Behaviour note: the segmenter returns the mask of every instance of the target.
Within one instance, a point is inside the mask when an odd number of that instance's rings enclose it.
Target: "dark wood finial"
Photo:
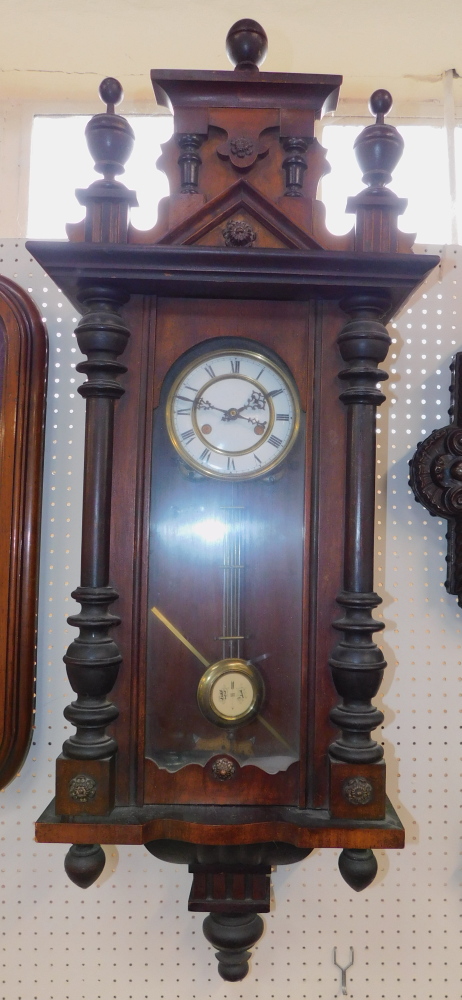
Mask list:
[[[376,116],[376,124],[383,124],[384,118],[392,108],[393,102],[392,96],[389,91],[382,89],[378,89],[371,95],[369,103],[369,109],[371,113]]]
[[[105,180],[113,180],[116,175],[124,172],[124,166],[132,151],[134,142],[134,132],[125,118],[114,113],[115,104],[119,103],[124,95],[120,82],[110,77],[103,80],[99,88],[100,97],[107,106],[106,113],[93,116],[86,127],[85,133],[89,150],[95,162],[95,170],[103,174]]]
[[[392,96],[386,89],[379,89],[372,94],[369,104],[370,112],[377,117],[375,123],[367,126],[363,129],[354,142],[354,150],[367,188],[358,195],[348,200],[346,211],[356,213],[355,248],[359,250],[385,252],[396,251],[402,238],[398,235],[397,220],[399,215],[403,213],[407,205],[407,200],[398,198],[396,194],[387,188],[392,178],[392,174],[402,154],[404,146],[403,138],[394,126],[383,120],[392,107]],[[411,247],[413,237],[408,237]]]
[[[115,106],[123,99],[123,90],[119,80],[109,77],[100,82],[99,93],[101,99],[106,105],[106,112],[92,117],[86,126],[85,134],[89,151],[95,162],[94,170],[103,175],[103,179],[96,180],[88,189],[77,189],[76,194],[79,203],[87,208],[83,231],[83,239],[88,242],[118,243],[127,241],[128,208],[137,206],[136,194],[114,178],[124,172],[126,162],[132,152],[135,136],[133,130],[127,120],[121,115],[115,113]],[[80,223],[67,227],[71,239],[81,239],[80,232]],[[79,235],[72,236],[74,229]]]
[[[376,858],[371,849],[344,849],[340,855],[338,863],[339,870],[343,878],[350,887],[358,892],[363,890],[369,886],[377,874],[378,866]]]
[[[236,70],[258,71],[259,67],[266,57],[268,46],[268,41],[266,33],[261,25],[256,20],[246,18],[238,21],[232,26],[228,32],[226,40],[226,48],[229,59],[234,65]]]
[[[101,82],[99,89],[99,94],[101,99],[107,106],[107,113],[114,114],[115,106],[121,102],[123,98],[123,90],[120,83],[116,78],[108,77]]]
[[[87,888],[95,882],[102,872],[105,864],[105,855],[103,849],[97,844],[74,844],[70,848],[65,858],[64,864],[66,873],[72,882],[81,888]]]
[[[376,123],[365,128],[357,138],[354,144],[357,159],[363,173],[363,181],[371,188],[382,188],[391,181],[393,172],[403,152],[404,144],[402,137],[395,127],[384,123],[384,117],[392,107],[392,96],[387,90],[377,90],[371,96],[369,106],[371,113],[376,115]]]
[[[250,949],[258,941],[264,931],[264,924],[260,914],[251,912],[219,913],[211,912],[204,921],[203,928],[205,937],[217,950],[215,954],[218,960],[218,970],[221,977],[225,980],[231,982],[237,982],[245,978],[249,970]]]

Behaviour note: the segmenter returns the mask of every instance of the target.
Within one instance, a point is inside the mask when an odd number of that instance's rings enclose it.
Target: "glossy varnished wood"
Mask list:
[[[76,843],[100,843],[143,844],[155,839],[180,840],[194,844],[225,845],[255,844],[273,841],[309,848],[401,848],[404,844],[404,831],[395,811],[388,800],[384,821],[358,821],[332,820],[327,811],[274,807],[259,807],[193,806],[152,806],[141,809],[116,809],[109,817],[93,822],[85,818],[62,824],[54,811],[52,802],[39,819],[36,828],[37,842]]]
[[[0,459],[0,788],[12,779],[23,762],[32,734],[36,636],[36,617],[39,545],[39,531],[47,359],[47,338],[38,310],[26,293],[3,276],[0,280],[0,408],[1,430]]]
[[[371,705],[385,663],[369,640],[376,627],[370,612],[378,601],[373,592],[374,417],[381,375],[374,364],[385,357],[383,327],[437,261],[410,253],[412,238],[397,231],[397,219],[406,204],[386,188],[403,146],[395,128],[383,122],[392,100],[387,91],[375,92],[370,107],[376,119],[354,143],[366,188],[348,202],[356,224],[344,238],[329,235],[316,189],[327,168],[324,151],[314,137],[314,121],[336,104],[339,78],[259,73],[268,42],[261,25],[246,19],[233,26],[226,41],[235,72],[159,71],[152,74],[157,101],[174,110],[174,130],[158,162],[169,178],[170,196],[160,203],[157,223],[150,232],[137,232],[126,220],[132,194],[114,180],[126,159],[130,127],[114,113],[114,95],[122,91],[115,80],[102,84],[108,113],[91,121],[96,171],[112,175],[82,194],[87,219],[70,229],[70,245],[34,243],[31,250],[73,302],[86,301],[95,282],[132,300],[123,313],[132,335],[123,357],[127,367],[115,413],[108,585],[122,624],[117,635],[124,664],[110,694],[120,712],[108,735],[118,747],[114,811],[90,823],[83,804],[79,820],[61,827],[51,808],[38,824],[38,837],[88,844],[105,839],[123,843],[159,842],[157,856],[180,862],[191,847],[200,880],[209,861],[193,845],[217,845],[234,878],[240,863],[250,878],[252,844],[264,842],[266,865],[278,860],[278,841],[304,852],[319,846],[341,846],[340,873],[356,890],[369,884],[377,868],[370,847],[402,846],[403,832],[397,816],[385,802],[385,770],[379,746],[369,736],[382,717]],[[298,440],[273,479],[237,482],[230,504],[227,481],[210,484],[178,460],[165,420],[167,393],[192,351],[206,351],[220,344],[273,352],[287,365],[298,388],[302,413]],[[259,662],[265,694],[258,714],[233,732],[221,730],[201,714],[196,699],[200,672],[225,652],[218,650],[227,550],[221,545],[221,574],[211,540],[190,529],[213,512],[212,495],[217,511],[246,509],[253,547],[247,573],[245,657]],[[219,921],[239,905],[238,879],[222,913],[222,901],[207,900],[216,919],[208,938],[221,949],[220,974],[233,981],[245,975],[246,912],[240,941]],[[106,523],[95,539],[89,526],[86,563],[102,564],[109,529]],[[68,870],[88,862],[75,847]],[[279,752],[262,729],[263,718],[277,736]],[[229,948],[242,952],[235,967],[223,958]],[[102,442],[96,447],[95,466],[107,456]],[[216,518],[232,534],[235,522]],[[93,872],[101,859],[91,848]],[[90,491],[97,506],[97,476]],[[346,611],[339,622],[337,603]]]
[[[123,748],[134,747],[134,731],[126,727],[133,689],[138,691],[141,705],[150,704],[152,697],[146,693],[146,628],[154,623],[148,609],[153,601],[146,590],[148,555],[147,545],[151,529],[150,490],[152,451],[152,413],[158,413],[161,386],[173,361],[186,350],[211,338],[218,341],[235,333],[251,346],[257,340],[263,349],[279,350],[283,360],[291,358],[291,367],[301,395],[302,406],[311,413],[313,372],[307,363],[310,349],[308,332],[309,308],[299,303],[237,302],[237,313],[231,312],[227,301],[198,300],[192,303],[179,300],[157,300],[154,310],[136,298],[127,310],[127,320],[137,332],[128,345],[126,356],[128,371],[122,380],[126,391],[117,408],[115,429],[113,531],[111,579],[126,582],[118,588],[121,596],[115,609],[123,620],[117,636],[124,660],[124,670],[120,673],[114,695],[122,713],[114,729]],[[137,773],[137,801],[163,801],[193,800],[196,792],[204,802],[204,790],[193,767],[190,784],[184,769],[173,776],[162,772],[145,785],[143,777],[145,750],[143,725],[144,711],[137,721],[138,757],[130,767]],[[196,612],[190,617],[187,602],[194,598],[197,588],[183,588],[183,598],[162,609],[199,647],[204,645],[204,628]],[[168,442],[164,445],[169,470],[159,467],[160,482],[167,491],[167,503],[174,503],[167,488],[178,476],[178,503],[187,503],[183,495],[189,485],[178,472],[175,453]],[[265,777],[266,797],[286,795],[285,801],[299,801],[298,779],[283,782],[282,776],[272,793]],[[195,705],[195,693],[201,672],[200,665],[193,662],[184,669],[192,710]],[[130,766],[125,767],[122,752],[119,757],[118,778],[119,802],[127,802]],[[160,633],[166,656],[182,662],[184,650],[167,631]],[[273,724],[283,733],[286,729],[283,708],[287,694],[284,684],[275,700]],[[180,698],[180,675],[167,670],[162,675],[169,692],[166,700]],[[290,600],[287,609],[269,618],[279,643],[287,641],[282,623],[290,612]],[[245,787],[236,800],[251,801],[251,788],[256,791],[255,781],[249,781],[254,768],[243,768]],[[201,586],[203,609],[213,598],[205,566]],[[262,574],[270,579],[283,568],[271,564],[270,553],[263,548],[258,559],[270,559],[269,567]],[[272,485],[255,483],[258,509]],[[252,619],[265,595],[255,589],[256,610],[248,609]],[[127,566],[133,566],[133,552],[138,553],[137,571],[127,576]],[[286,493],[283,481],[273,487],[281,501]],[[292,692],[292,709],[300,703],[298,691]],[[160,578],[170,578],[176,569],[172,564],[170,574],[167,567]],[[305,731],[302,727],[302,759],[305,754]],[[221,734],[214,727],[202,720],[216,737]],[[200,488],[206,500],[209,480]],[[157,771],[148,768],[146,780]],[[205,654],[213,659],[212,650],[206,647]],[[159,698],[165,701],[166,693],[160,690]],[[134,482],[139,484],[135,501]],[[205,798],[211,799],[210,784]]]
[[[186,297],[277,299],[307,300],[312,298],[338,301],[348,293],[354,294],[368,289],[385,290],[390,298],[390,309],[384,318],[386,322],[401,307],[412,291],[440,261],[436,256],[411,254],[275,249],[247,248],[243,250],[222,247],[106,245],[100,248],[91,244],[30,241],[26,246],[72,302],[79,308],[79,295],[83,287],[98,280],[114,282],[131,294],[139,294]]]

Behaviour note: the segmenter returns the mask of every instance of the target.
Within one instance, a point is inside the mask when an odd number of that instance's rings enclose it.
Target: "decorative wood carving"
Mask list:
[[[410,463],[410,485],[414,492],[416,501],[420,502],[433,516],[442,517],[448,521],[448,543],[446,588],[450,594],[457,595],[459,605],[462,600],[462,353],[458,351],[451,365],[452,379],[451,389],[452,401],[450,409],[451,423],[434,431],[419,445]]]
[[[47,362],[47,338],[38,310],[27,294],[13,282],[1,276],[0,281],[0,413],[1,417],[0,476],[0,787],[4,787],[15,775],[23,762],[32,735],[36,647],[36,617],[40,523],[40,510]]]
[[[251,246],[257,239],[257,235],[254,229],[249,224],[242,220],[236,219],[232,219],[227,222],[223,230],[224,241],[227,246],[244,248],[242,247]]]
[[[368,188],[349,203],[357,216],[356,231],[339,240],[327,233],[316,189],[326,165],[313,125],[325,107],[334,108],[341,77],[261,73],[258,68],[266,50],[266,34],[255,21],[244,20],[232,27],[227,42],[234,72],[152,71],[156,100],[174,111],[174,137],[164,146],[160,164],[169,176],[171,195],[161,203],[158,224],[146,234],[124,225],[131,194],[114,180],[127,152],[127,129],[111,105],[88,131],[111,150],[111,173],[82,196],[88,215],[67,244],[32,243],[31,250],[72,301],[87,308],[77,335],[86,360],[87,431],[80,615],[70,620],[82,630],[65,657],[77,701],[65,711],[78,730],[66,743],[57,767],[57,798],[37,824],[37,839],[74,843],[65,862],[73,880],[87,886],[100,872],[99,842],[142,843],[158,858],[190,865],[194,876],[190,908],[210,911],[204,933],[217,948],[220,974],[233,982],[243,977],[267,907],[270,865],[302,859],[316,846],[341,846],[340,871],[350,886],[359,890],[369,884],[377,869],[372,847],[403,846],[403,828],[386,798],[382,747],[370,736],[383,717],[372,704],[386,663],[371,636],[382,627],[371,615],[379,600],[373,589],[373,532],[376,408],[385,398],[377,386],[390,341],[384,325],[437,260],[404,252],[410,240],[397,234],[397,216],[405,204],[385,187],[401,149],[396,131],[382,122],[392,100],[380,90],[370,101],[378,122],[366,128],[355,144]],[[238,720],[199,698],[198,683],[210,700],[215,669],[231,683],[229,663],[250,689],[249,709]],[[246,442],[234,451],[209,441],[214,426],[241,427]],[[262,390],[256,381],[265,370],[279,373],[280,388]],[[279,463],[275,456],[292,418],[291,450]],[[268,443],[268,475],[260,475],[257,440]],[[217,473],[210,472],[211,449],[226,456]],[[109,184],[110,223],[100,224]],[[104,100],[120,91],[106,80],[101,89]],[[224,532],[217,541],[206,533],[217,521]],[[201,446],[191,461],[186,449],[193,440]],[[117,645],[107,632],[120,621]],[[236,468],[250,453],[252,470]],[[344,363],[338,399],[339,351]],[[216,642],[224,643],[223,660],[217,661]],[[279,412],[272,395],[287,402]],[[343,616],[334,621],[336,600]]]
[[[178,136],[178,144],[181,150],[181,153],[178,159],[181,173],[181,185],[180,189],[182,194],[198,194],[198,189],[199,169],[202,162],[198,152],[203,141],[204,137],[199,135],[185,133]]]
[[[332,760],[358,765],[379,762],[383,756],[383,748],[371,738],[371,730],[383,722],[383,713],[371,706],[371,699],[378,691],[386,664],[382,652],[370,639],[374,632],[383,629],[383,623],[372,620],[371,611],[381,602],[373,588],[374,518],[365,516],[365,511],[374,511],[376,432],[376,409],[386,398],[376,384],[388,378],[388,374],[376,366],[385,359],[391,341],[385,328],[380,320],[389,308],[389,300],[385,297],[362,295],[343,301],[343,308],[352,318],[339,334],[338,343],[342,358],[348,363],[348,368],[340,372],[340,379],[346,384],[339,397],[347,408],[347,462],[345,487],[346,509],[343,588],[336,601],[344,611],[344,617],[334,622],[334,627],[344,634],[329,659],[335,685],[344,702],[331,711],[331,718],[342,734],[329,746]],[[381,799],[380,816],[385,814],[385,791],[380,768],[377,777],[380,787],[376,789],[376,797]],[[357,803],[347,798],[353,809]]]
[[[407,199],[401,199],[385,186],[392,180],[392,173],[402,155],[404,143],[396,128],[384,123],[384,117],[392,108],[392,97],[387,90],[377,90],[371,97],[369,106],[371,113],[376,115],[376,124],[365,128],[356,139],[354,145],[356,156],[363,173],[363,180],[368,188],[353,198],[348,199],[346,212],[356,213],[355,249],[366,251],[409,251],[415,238],[399,232],[397,228],[397,217],[404,212],[407,205]]]
[[[288,197],[302,197],[302,192],[304,174],[307,168],[307,163],[304,155],[308,148],[308,140],[301,138],[289,138],[282,138],[283,150],[289,154],[283,161],[282,165],[286,175],[286,188],[284,194]]]
[[[124,172],[124,166],[132,151],[134,140],[134,134],[130,125],[122,116],[115,114],[115,106],[123,99],[123,91],[119,82],[113,78],[106,78],[101,84],[99,91],[102,100],[106,105],[106,113],[94,116],[87,125],[85,133],[89,150],[95,162],[95,171],[103,174],[103,178],[96,181],[87,189],[77,189],[76,194],[79,203],[86,207],[86,215],[84,223],[69,224],[66,228],[69,238],[99,243],[122,243],[127,241],[128,209],[137,205],[136,195],[114,178]]]

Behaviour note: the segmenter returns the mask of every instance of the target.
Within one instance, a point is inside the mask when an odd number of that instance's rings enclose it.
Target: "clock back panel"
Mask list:
[[[122,620],[118,635],[124,661],[115,692],[122,719],[114,727],[122,743],[117,776],[118,802],[209,802],[308,805],[323,808],[327,805],[327,750],[333,731],[327,716],[335,699],[327,660],[335,637],[330,623],[336,616],[335,596],[341,584],[343,513],[340,483],[344,475],[344,417],[335,391],[338,360],[335,338],[342,320],[336,311],[293,302],[137,298],[127,309],[132,335],[126,355],[125,393],[116,409],[114,491],[111,580],[122,595],[118,603]],[[189,351],[237,343],[236,339],[279,359],[289,368],[299,393],[302,415],[297,441],[271,483],[263,478],[231,484],[202,477],[188,478],[165,431],[165,389],[172,367]],[[271,728],[257,718],[228,731],[203,718],[197,706],[196,687],[205,668],[150,610],[160,602],[163,615],[210,663],[222,656],[211,620],[220,624],[223,572],[220,537],[204,543],[200,523],[208,530],[217,510],[226,506],[232,491],[232,506],[243,507],[248,561],[242,597],[246,623],[250,623],[243,655],[249,658],[270,655],[257,665],[266,686],[261,715]],[[217,781],[211,766],[223,752],[238,764],[232,781]],[[182,733],[184,757],[175,760],[175,735]],[[202,512],[191,534],[191,511]],[[259,621],[267,638],[257,632]],[[136,704],[146,705],[146,717]],[[170,771],[164,764],[170,753]]]

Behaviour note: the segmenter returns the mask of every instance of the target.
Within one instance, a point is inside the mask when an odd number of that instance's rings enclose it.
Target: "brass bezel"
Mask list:
[[[258,714],[264,697],[264,682],[259,672],[255,666],[247,661],[237,658],[227,658],[216,662],[207,668],[200,680],[197,693],[197,699],[200,710],[207,719],[220,727],[227,728],[241,725],[250,721]],[[227,716],[223,713],[217,712],[212,702],[212,694],[213,688],[218,679],[224,675],[231,673],[245,675],[252,685],[253,691],[253,698],[250,707],[240,716]]]
[[[265,354],[242,348],[228,349],[225,345],[222,349],[206,352],[202,355],[197,356],[184,367],[174,381],[169,391],[166,404],[166,419],[168,435],[173,446],[185,463],[208,478],[232,481],[245,480],[268,476],[285,459],[295,443],[300,425],[300,406],[297,389],[291,376],[280,366]],[[292,432],[283,449],[274,460],[263,468],[244,473],[220,472],[208,469],[202,464],[190,456],[176,436],[172,418],[173,402],[179,386],[192,370],[208,361],[226,354],[253,358],[273,370],[283,382],[290,394],[294,411],[294,421]],[[257,450],[251,449],[242,452],[229,453],[214,447],[199,434],[199,438],[205,442],[211,451],[232,457]],[[271,432],[274,420],[274,406],[272,398],[267,396],[271,415],[270,426],[259,445],[266,441]],[[259,386],[264,391],[259,383],[245,375],[239,377]],[[224,377],[219,376],[211,380],[205,385]],[[227,377],[233,377],[232,373]]]

